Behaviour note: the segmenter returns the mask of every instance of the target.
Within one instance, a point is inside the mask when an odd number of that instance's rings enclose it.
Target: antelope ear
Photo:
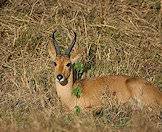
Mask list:
[[[54,47],[54,44],[53,46],[50,42],[50,44],[48,44],[48,51],[51,59],[54,60],[55,60],[56,56],[56,51]]]
[[[77,61],[81,59],[81,54],[77,54],[76,56],[72,56],[71,59],[72,64],[76,63]]]

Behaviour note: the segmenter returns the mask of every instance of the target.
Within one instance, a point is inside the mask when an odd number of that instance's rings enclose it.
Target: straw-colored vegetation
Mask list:
[[[113,103],[106,103],[102,112],[96,114],[82,113],[78,114],[74,113],[68,114],[64,113],[62,106],[56,94],[54,80],[54,73],[50,63],[47,47],[48,43],[51,43],[51,35],[53,30],[56,29],[61,33],[58,33],[57,38],[60,42],[62,46],[66,47],[70,42],[73,29],[77,34],[77,45],[80,49],[84,48],[88,57],[84,58],[88,68],[86,75],[88,77],[106,74],[118,74],[141,77],[153,83],[160,88],[162,88],[162,32],[161,27],[162,23],[160,11],[160,0],[2,0],[0,3],[0,88],[0,131],[7,131],[11,132],[18,131],[72,131],[78,132],[87,131],[132,131],[139,132],[152,131],[156,132],[162,130],[162,123],[160,114],[146,109],[134,111],[129,105],[123,106],[114,106]],[[76,108],[76,112],[81,110]]]

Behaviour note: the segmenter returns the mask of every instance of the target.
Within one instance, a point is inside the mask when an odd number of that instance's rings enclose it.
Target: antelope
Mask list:
[[[115,96],[119,104],[122,104],[135,101],[137,106],[141,107],[146,106],[162,106],[162,94],[159,89],[151,84],[145,80],[141,78],[133,78],[128,76],[112,75],[108,75],[90,78],[85,78],[75,82],[74,77],[73,68],[73,64],[77,62],[80,57],[80,54],[74,55],[76,56],[71,56],[71,52],[75,44],[76,40],[76,34],[74,31],[74,37],[70,46],[66,49],[64,53],[61,53],[60,47],[55,37],[55,32],[57,31],[54,31],[52,36],[53,40],[53,44],[49,44],[48,46],[48,50],[51,60],[53,61],[55,74],[54,79],[55,77],[55,85],[57,94],[61,101],[69,110],[73,110],[75,106],[80,106],[81,108],[86,110],[89,109],[103,105],[102,104],[102,97],[104,93],[113,94],[111,95]],[[75,95],[72,94],[72,90],[78,85],[78,83],[81,89],[81,95],[78,99]]]

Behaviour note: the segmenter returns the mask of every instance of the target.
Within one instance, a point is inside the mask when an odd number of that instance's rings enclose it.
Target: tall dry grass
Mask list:
[[[114,107],[113,105],[104,108],[102,115],[94,116],[90,114],[83,113],[77,116],[74,114],[65,114],[62,109],[61,103],[57,97],[55,89],[53,71],[51,67],[47,47],[48,43],[51,43],[51,33],[55,28],[61,33],[56,36],[64,48],[70,43],[72,29],[77,33],[77,45],[79,49],[86,48],[87,55],[91,55],[85,59],[89,68],[87,75],[88,77],[106,74],[121,74],[142,77],[162,88],[162,31],[161,27],[162,23],[162,17],[160,13],[160,0],[104,0],[100,1],[96,0],[20,0],[4,0],[0,5],[0,65],[0,131],[76,131],[155,131],[161,131],[162,128],[159,113],[150,112],[147,108],[141,111],[133,111],[127,106]]]

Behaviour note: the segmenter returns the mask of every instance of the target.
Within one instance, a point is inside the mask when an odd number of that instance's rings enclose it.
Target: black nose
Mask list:
[[[57,78],[60,82],[61,79],[63,79],[63,75],[59,74],[58,76],[57,74]]]

